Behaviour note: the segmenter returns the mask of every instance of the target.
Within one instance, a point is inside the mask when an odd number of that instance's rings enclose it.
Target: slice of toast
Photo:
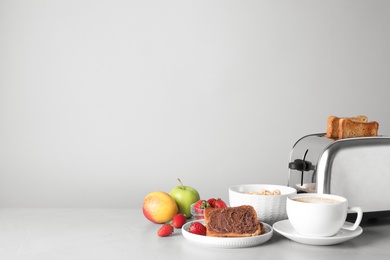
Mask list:
[[[368,120],[367,116],[361,115],[359,115],[355,117],[345,117],[329,116],[328,119],[327,130],[326,137],[331,138],[339,138],[339,131],[340,119],[347,119],[358,122],[368,122]]]
[[[206,225],[206,236],[221,237],[243,237],[256,236],[265,232],[263,223],[258,219],[257,214],[253,207],[248,205],[242,205],[242,206],[223,208],[213,208],[209,207],[205,209],[204,214]]]
[[[339,130],[338,137],[339,139],[346,138],[358,137],[373,136],[377,136],[379,126],[378,122],[374,121],[368,122],[360,122],[344,118],[343,118],[339,120]]]

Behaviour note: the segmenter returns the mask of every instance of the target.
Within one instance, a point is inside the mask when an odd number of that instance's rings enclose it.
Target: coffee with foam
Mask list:
[[[295,198],[292,200],[299,202],[309,203],[326,204],[334,204],[342,202],[334,199],[319,197],[301,197],[299,198]]]

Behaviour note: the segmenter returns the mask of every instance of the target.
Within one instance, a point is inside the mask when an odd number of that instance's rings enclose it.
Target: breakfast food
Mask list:
[[[187,219],[185,215],[181,213],[179,213],[175,215],[171,221],[171,223],[173,227],[178,229],[182,228],[182,227],[187,221]]]
[[[242,205],[242,206],[222,208],[206,208],[204,214],[206,226],[206,235],[216,237],[244,237],[255,236],[261,234],[265,232],[263,223],[258,219],[257,214],[253,207],[248,205]]]
[[[353,117],[344,117],[330,116],[328,117],[326,137],[334,139],[339,139],[355,137],[376,136],[378,131],[379,125],[376,121],[369,122],[367,116],[361,115]]]
[[[201,199],[199,200],[195,203],[191,205],[191,209],[193,216],[195,216],[196,219],[202,219],[205,217],[203,216],[205,208],[211,207],[212,208],[226,208],[227,206],[227,204],[222,199],[218,198],[211,198],[207,200]]]
[[[157,235],[161,237],[165,237],[170,236],[173,232],[174,234],[174,228],[171,224],[165,223],[167,224],[163,224],[160,228],[157,233]]]
[[[261,195],[281,195],[281,193],[279,189],[274,189],[276,190],[271,191],[264,189],[262,189],[258,192],[253,191],[247,192],[246,193],[246,194]]]
[[[339,133],[338,137],[341,139],[342,138],[360,137],[369,136],[377,136],[379,124],[378,123],[374,121],[370,122],[359,122],[346,119],[340,119],[339,124]]]
[[[206,236],[207,231],[206,230],[206,226],[199,222],[192,222],[189,227],[188,233],[189,232],[193,234],[199,235]]]
[[[227,208],[227,204],[221,199],[220,200],[219,198],[215,200],[212,207],[217,208]]]
[[[340,119],[348,119],[352,121],[363,122],[367,122],[368,120],[367,116],[359,115],[355,117],[342,118],[335,116],[329,116],[328,119],[327,131],[326,136],[332,138],[338,138],[339,132],[339,125]]]

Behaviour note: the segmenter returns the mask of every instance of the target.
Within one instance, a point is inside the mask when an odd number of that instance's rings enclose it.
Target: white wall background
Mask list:
[[[374,0],[332,0],[328,1],[298,0],[208,1],[156,0],[85,0],[63,1],[41,0],[0,0],[0,207],[142,207],[143,197],[155,190],[168,191],[177,184],[178,176],[186,184],[197,188],[204,198],[212,196],[227,198],[229,185],[244,183],[265,183],[286,184],[289,152],[296,141],[305,134],[326,132],[326,120],[329,115],[348,116],[363,114],[380,123],[379,134],[390,135],[389,100],[388,92],[390,77],[390,2]]]

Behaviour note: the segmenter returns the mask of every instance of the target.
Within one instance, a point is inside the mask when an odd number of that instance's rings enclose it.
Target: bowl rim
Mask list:
[[[284,191],[286,191],[279,195],[272,195],[275,196],[287,196],[298,193],[297,192],[297,189],[294,188],[289,186],[284,185],[272,184],[236,184],[238,185],[233,185],[229,187],[229,192],[233,192],[233,193],[251,196],[254,196],[251,194],[246,194],[240,191],[236,190],[235,189],[235,188],[248,186],[258,186],[259,188],[264,187],[265,189],[269,189],[271,188],[275,189],[277,188],[281,190],[282,188]]]

